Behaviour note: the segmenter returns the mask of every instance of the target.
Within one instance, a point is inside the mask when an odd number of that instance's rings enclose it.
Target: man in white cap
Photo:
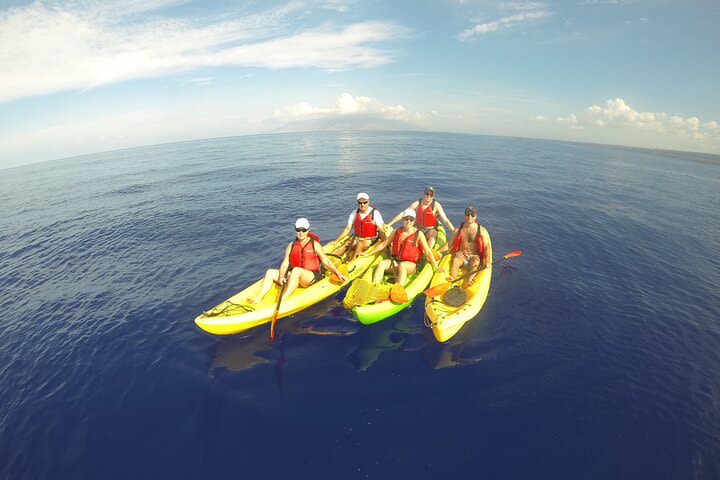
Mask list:
[[[378,237],[383,241],[387,239],[384,229],[384,222],[382,216],[378,210],[369,204],[369,195],[361,191],[356,198],[359,207],[349,215],[347,224],[337,237],[335,243],[352,231],[351,239],[340,246],[333,251],[334,254],[339,255],[348,252],[347,262],[351,261],[377,241]]]
[[[424,195],[420,200],[412,202],[407,208],[416,211],[416,226],[423,231],[431,248],[435,245],[437,238],[437,227],[438,219],[442,220],[450,233],[454,230],[454,226],[447,217],[441,204],[435,198],[435,189],[431,186],[427,186],[424,191]],[[402,218],[403,213],[401,212],[389,222],[390,227]]]
[[[396,282],[403,286],[408,276],[416,271],[418,263],[424,252],[426,259],[432,264],[434,271],[439,267],[437,262],[423,232],[415,226],[416,215],[415,210],[407,209],[403,213],[403,227],[396,230],[384,241],[379,243],[362,255],[372,255],[382,250],[389,243],[391,247],[391,258],[384,259],[379,262],[373,275],[373,282],[378,285],[383,279],[386,272],[395,273]]]
[[[319,242],[318,236],[313,233],[309,232],[310,224],[306,218],[299,218],[295,223],[296,238],[286,248],[283,260],[279,269],[268,269],[257,295],[248,299],[248,303],[258,303],[269,291],[273,282],[281,286],[287,282],[282,298],[283,300],[291,295],[298,286],[305,288],[323,277],[322,265],[338,276],[342,282],[348,280],[326,256]]]

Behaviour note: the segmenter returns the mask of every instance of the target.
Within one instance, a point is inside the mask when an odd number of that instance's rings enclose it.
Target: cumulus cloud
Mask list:
[[[606,101],[604,106],[594,105],[587,107],[580,116],[574,114],[564,117],[557,117],[556,121],[561,124],[568,125],[574,128],[581,128],[592,126],[603,128],[629,128],[648,131],[663,134],[670,134],[690,137],[696,139],[700,139],[712,137],[720,137],[720,124],[715,120],[703,123],[696,117],[684,117],[676,115],[672,115],[662,112],[640,112],[627,105],[623,99],[615,98]]]
[[[507,28],[514,27],[523,23],[540,19],[548,16],[549,12],[545,4],[541,2],[504,2],[499,5],[500,9],[516,12],[493,21],[477,23],[471,28],[465,30],[458,34],[458,39],[462,41],[467,41],[477,36]]]
[[[373,116],[386,119],[407,122],[413,122],[422,120],[422,115],[417,112],[410,112],[401,105],[386,105],[379,101],[370,97],[362,96],[355,96],[343,92],[336,100],[335,105],[328,107],[313,107],[308,102],[303,102],[282,108],[276,111],[274,115],[276,119],[286,121],[325,117],[332,117]]]
[[[0,102],[61,91],[91,88],[137,78],[159,76],[211,66],[230,65],[267,68],[313,67],[329,70],[376,67],[393,61],[393,53],[376,45],[407,35],[407,29],[390,22],[362,22],[340,27],[327,25],[302,31],[293,31],[293,19],[304,6],[303,2],[294,2],[257,14],[225,20],[215,20],[160,16],[159,12],[143,16],[137,14],[183,2],[164,0],[122,2],[122,8],[116,2],[86,2],[38,2],[0,12],[0,62],[3,72],[0,78]],[[337,9],[345,8],[350,2],[325,2]]]
[[[265,122],[266,126],[274,125],[274,131],[296,131],[303,130],[326,131],[351,130],[413,130],[424,129],[425,117],[418,112],[413,112],[400,105],[388,105],[374,98],[343,93],[338,97],[333,105],[325,106],[314,106],[306,102],[296,104],[284,107],[275,111],[272,120]]]

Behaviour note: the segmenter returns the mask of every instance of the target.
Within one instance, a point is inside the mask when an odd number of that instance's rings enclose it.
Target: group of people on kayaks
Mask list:
[[[413,202],[388,223],[390,227],[402,218],[403,226],[388,233],[381,214],[371,203],[367,193],[361,192],[356,196],[357,208],[350,213],[346,226],[332,243],[337,245],[329,255],[342,257],[345,264],[360,256],[371,256],[390,246],[390,256],[380,261],[373,273],[373,283],[380,283],[387,273],[395,274],[396,283],[403,285],[408,277],[414,273],[423,257],[438,271],[438,259],[432,250],[437,240],[438,219],[453,233],[449,241],[436,251],[441,254],[449,250],[452,255],[449,274],[451,280],[455,279],[464,264],[473,271],[491,264],[490,249],[484,248],[490,242],[487,230],[477,222],[477,208],[468,205],[464,212],[465,219],[456,229],[447,217],[441,205],[435,198],[435,189],[429,185],[424,191],[422,198]],[[290,296],[299,286],[305,288],[323,277],[323,267],[327,269],[343,283],[348,277],[330,260],[320,244],[318,236],[310,231],[310,222],[305,218],[299,218],[295,223],[296,238],[286,247],[283,260],[278,269],[268,269],[257,295],[248,299],[248,304],[258,303],[269,291],[274,283],[284,287],[283,299]],[[473,284],[475,275],[470,275],[465,280],[465,287]],[[341,242],[349,234],[345,241]]]

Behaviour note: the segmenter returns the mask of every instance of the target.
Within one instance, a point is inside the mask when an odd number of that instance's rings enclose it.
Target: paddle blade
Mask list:
[[[510,252],[504,255],[503,258],[505,259],[514,257],[518,256],[522,254],[522,251],[520,250],[515,250],[517,251]]]
[[[351,309],[356,306],[365,304],[369,302],[372,290],[372,285],[360,277],[353,282],[348,290],[342,304],[348,309]]]
[[[274,329],[276,321],[278,316],[279,310],[275,308],[273,315],[271,319],[270,334],[270,341],[274,341]]]
[[[404,287],[399,283],[394,283],[390,291],[390,297],[393,302],[400,303],[404,303],[408,302],[409,298],[408,299],[407,293]]]
[[[345,275],[346,277],[349,275],[348,268],[346,264],[341,264],[337,267],[341,274]],[[338,284],[342,283],[342,280],[333,272],[330,278],[330,281],[336,284]]]
[[[435,250],[434,249],[433,253],[435,260],[438,261],[442,258],[442,255],[438,252]]]
[[[434,298],[442,294],[446,291],[451,287],[451,282],[444,282],[446,283],[439,284],[433,287],[428,288],[424,292],[425,295],[431,298]]]

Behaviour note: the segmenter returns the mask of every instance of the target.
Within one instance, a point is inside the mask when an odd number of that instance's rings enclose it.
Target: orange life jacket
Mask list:
[[[482,227],[478,224],[475,240],[477,246],[478,254],[482,259],[484,256],[485,250],[484,241],[480,231]],[[462,222],[459,227],[457,236],[454,243],[451,253],[455,253],[458,249],[460,245],[461,237],[461,232],[465,222]]]
[[[416,263],[420,260],[422,252],[418,245],[418,230],[404,239],[401,244],[399,240],[402,231],[400,228],[396,233],[392,243],[392,255],[395,259],[400,260],[408,261]]]
[[[303,246],[296,237],[289,256],[290,268],[300,267],[307,270],[314,271],[318,271],[320,268],[320,264],[319,257],[315,250],[314,241],[319,241],[319,237],[315,234],[309,233],[308,236],[311,239]]]
[[[361,218],[359,209],[357,209],[354,224],[354,232],[357,237],[366,238],[372,238],[378,235],[377,226],[373,223],[374,207],[371,207],[367,216]]]
[[[423,208],[421,199],[417,208],[416,209],[416,225],[419,227],[435,227],[437,224],[437,218],[434,213],[435,200],[433,199],[431,203],[425,208]]]

